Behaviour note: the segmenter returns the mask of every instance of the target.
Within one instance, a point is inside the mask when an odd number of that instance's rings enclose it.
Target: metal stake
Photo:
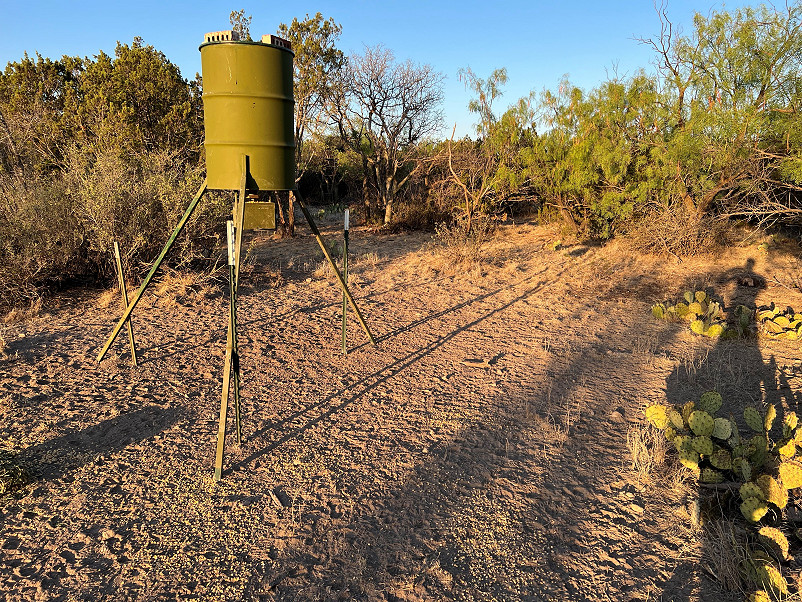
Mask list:
[[[97,358],[98,362],[102,361],[109,348],[116,338],[123,326],[130,317],[132,313],[168,252],[183,229],[206,190],[207,184],[205,179],[201,186],[168,240],[164,248],[142,283],[133,300],[129,303],[107,341],[101,350]]]
[[[242,174],[240,188],[233,212],[234,221],[227,221],[229,274],[230,278],[230,307],[222,390],[214,475],[214,480],[219,481],[222,476],[222,467],[225,443],[228,402],[232,379],[234,388],[234,403],[237,443],[241,445],[242,437],[240,403],[240,367],[237,336],[236,305],[238,286],[238,276],[240,264],[247,168],[247,156],[243,156]]]
[[[125,281],[121,258],[118,244],[115,240],[113,244],[115,258],[123,311],[127,310],[128,300],[127,289]],[[132,365],[136,368],[137,362],[136,351],[132,323],[132,317],[129,317],[127,324],[131,353]]]
[[[343,279],[347,287],[348,277],[348,254],[349,232],[349,210],[345,208],[344,219],[343,242]],[[343,354],[347,354],[346,330],[347,326],[347,298],[344,291],[343,293],[342,306],[342,346]]]
[[[342,289],[347,298],[349,303],[354,310],[362,327],[372,344],[376,346],[376,342],[370,330],[352,296],[345,282],[341,273],[330,255],[328,250],[325,245],[321,234],[313,220],[311,215],[306,206],[302,196],[298,190],[293,191],[297,201],[323,253],[336,275]]]

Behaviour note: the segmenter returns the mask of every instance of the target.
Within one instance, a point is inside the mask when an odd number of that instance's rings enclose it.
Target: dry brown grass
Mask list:
[[[707,563],[706,567],[708,571],[726,591],[745,593],[744,572],[748,559],[747,535],[743,528],[733,521],[729,520],[715,520],[706,525],[703,534],[703,562]]]
[[[691,215],[682,207],[668,209],[662,208],[656,209],[633,224],[626,233],[624,240],[634,250],[648,253],[667,254],[677,257],[706,256],[728,243],[730,230],[725,222],[708,217]]]
[[[167,269],[153,290],[154,295],[158,298],[157,305],[164,307],[170,307],[180,304],[191,304],[200,302],[214,294],[216,287],[213,282],[215,275],[214,271],[206,272],[188,271],[182,272],[171,269]]]
[[[631,469],[639,483],[645,485],[653,483],[658,475],[665,473],[668,444],[663,434],[650,426],[644,426],[631,429],[627,434],[627,446],[629,450],[631,459]]]
[[[27,321],[36,317],[39,315],[42,309],[42,298],[37,298],[32,301],[28,307],[15,307],[4,316],[2,320],[4,324],[10,324]]]

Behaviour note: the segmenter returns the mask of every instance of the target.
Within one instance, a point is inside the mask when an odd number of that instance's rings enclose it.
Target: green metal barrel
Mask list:
[[[268,191],[291,190],[295,188],[295,166],[293,76],[293,53],[289,49],[269,43],[234,41],[204,43],[200,47],[202,65],[205,142],[208,189],[238,190],[240,186],[242,155],[249,156],[249,171],[247,185],[248,191],[263,190]]]

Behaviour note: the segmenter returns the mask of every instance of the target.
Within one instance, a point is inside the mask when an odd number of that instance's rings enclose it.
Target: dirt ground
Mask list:
[[[632,467],[626,435],[643,427],[643,407],[654,402],[682,403],[714,387],[725,396],[724,412],[766,399],[797,410],[802,370],[799,343],[759,340],[714,341],[693,335],[686,325],[654,320],[648,307],[690,288],[712,288],[727,304],[776,302],[802,309],[798,253],[744,243],[715,258],[687,261],[637,255],[616,242],[605,247],[559,246],[554,228],[525,224],[504,226],[483,249],[483,261],[463,264],[432,250],[429,234],[379,235],[352,230],[352,288],[379,344],[372,347],[349,313],[349,353],[342,355],[340,336],[341,294],[307,231],[294,240],[256,239],[251,246],[239,296],[244,442],[240,449],[229,435],[222,482],[212,483],[228,302],[225,278],[155,288],[135,311],[134,326],[141,365],[132,369],[124,332],[100,365],[94,359],[119,314],[119,299],[93,291],[74,292],[34,319],[3,326],[5,359],[0,359],[0,447],[16,449],[35,478],[24,489],[0,499],[0,593],[7,600],[666,600],[739,600],[721,588],[701,530],[692,525],[688,509],[698,494],[690,478],[639,477]],[[738,285],[746,274],[765,279],[765,288]]]

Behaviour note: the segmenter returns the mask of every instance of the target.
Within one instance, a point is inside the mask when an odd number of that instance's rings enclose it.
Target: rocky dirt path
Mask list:
[[[242,289],[240,312],[245,440],[240,450],[230,439],[223,483],[211,482],[227,299],[192,291],[179,298],[149,296],[134,320],[143,365],[133,370],[121,341],[100,366],[93,357],[113,323],[116,304],[103,309],[91,293],[40,319],[8,327],[7,359],[0,361],[0,445],[13,446],[37,473],[36,482],[0,501],[0,591],[10,600],[191,600],[643,600],[734,599],[709,578],[710,568],[685,508],[695,493],[686,483],[644,483],[632,472],[626,433],[640,427],[645,404],[733,383],[722,371],[742,357],[751,362],[739,372],[765,373],[768,356],[790,376],[772,390],[795,390],[797,349],[786,343],[717,345],[698,339],[680,326],[651,320],[648,305],[693,285],[724,288],[744,263],[748,248],[712,262],[678,265],[624,254],[618,247],[555,249],[550,229],[526,225],[504,228],[480,264],[456,265],[427,249],[427,236],[354,234],[353,288],[380,344],[372,348],[351,320],[349,355],[342,357],[339,338],[340,294],[324,271],[310,237],[254,245],[249,283]],[[779,258],[764,257],[754,269],[783,276],[790,267]]]

